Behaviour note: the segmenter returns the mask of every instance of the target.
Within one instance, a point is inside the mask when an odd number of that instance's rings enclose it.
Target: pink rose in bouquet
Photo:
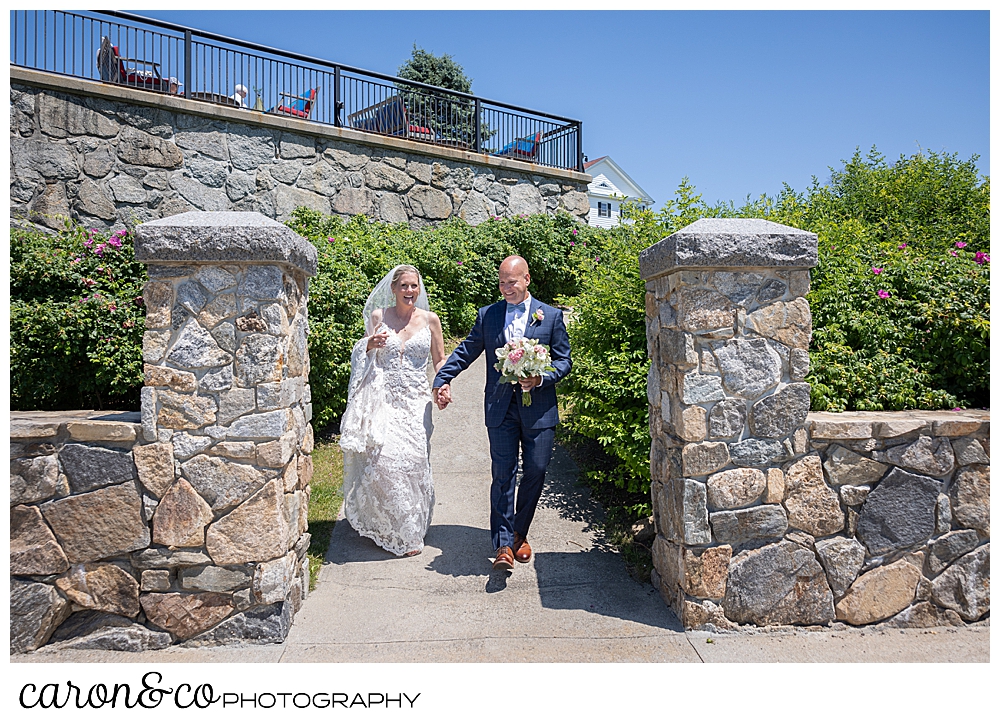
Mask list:
[[[522,339],[509,342],[496,350],[497,362],[494,367],[501,375],[501,383],[519,384],[520,380],[541,375],[546,372],[556,371],[554,367],[550,365],[549,350],[546,346],[539,344],[537,339]],[[530,391],[523,391],[522,396],[522,402],[524,406],[530,406],[532,402]]]

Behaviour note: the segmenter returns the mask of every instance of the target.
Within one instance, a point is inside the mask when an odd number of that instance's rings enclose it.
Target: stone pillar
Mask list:
[[[842,531],[846,520],[835,492],[825,484],[818,455],[808,456],[809,385],[803,381],[808,371],[811,318],[807,300],[809,269],[817,264],[817,235],[761,219],[702,219],[645,250],[640,257],[641,276],[646,282],[646,325],[651,364],[648,387],[650,405],[652,497],[656,523],[653,582],[687,628],[731,628],[736,623],[823,623],[833,619],[833,598],[822,567],[811,549],[814,538]]]
[[[152,519],[152,546],[131,557],[140,572],[140,603],[148,621],[190,645],[246,640],[272,643],[283,639],[309,587],[306,526],[313,441],[306,337],[308,278],[316,273],[316,249],[285,226],[256,213],[191,212],[141,224],[135,233],[136,259],[148,265],[150,280],[143,291],[147,312],[143,351],[145,385],[142,391],[142,433],[148,443],[135,449],[134,457]]]

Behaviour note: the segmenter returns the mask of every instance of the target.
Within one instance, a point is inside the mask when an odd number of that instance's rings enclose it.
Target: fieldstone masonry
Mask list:
[[[809,269],[817,264],[816,235],[786,226],[754,219],[701,219],[641,253],[639,266],[646,285],[646,326],[650,366],[648,392],[650,406],[652,497],[657,534],[653,547],[653,582],[687,629],[729,630],[744,625],[888,624],[911,627],[966,624],[989,615],[989,413],[982,411],[809,414],[808,349],[812,327],[808,301]]]
[[[167,217],[189,211],[253,211],[284,222],[297,206],[343,217],[360,215],[417,228],[458,217],[475,226],[494,216],[567,212],[585,223],[589,212],[586,174],[395,139],[270,115],[13,67],[10,97],[11,176],[10,203],[11,215],[59,229],[68,215],[88,227],[107,229]]]
[[[313,439],[306,339],[308,279],[316,270],[316,249],[284,226],[259,214],[194,212],[140,225],[136,235],[136,258],[148,265],[150,280],[146,286],[145,382],[141,414],[34,413],[11,416],[11,653],[30,651],[48,643],[74,648],[155,649],[178,643],[191,646],[236,642],[281,642],[309,587],[307,518]]]

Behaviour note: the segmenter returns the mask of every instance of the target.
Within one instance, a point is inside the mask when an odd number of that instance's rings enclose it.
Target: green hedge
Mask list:
[[[124,230],[109,235],[71,225],[54,236],[35,231],[10,228],[11,271],[10,368],[12,409],[138,409],[142,375],[141,351],[145,312],[142,302],[142,288],[147,278],[144,265],[135,263],[131,238]]]

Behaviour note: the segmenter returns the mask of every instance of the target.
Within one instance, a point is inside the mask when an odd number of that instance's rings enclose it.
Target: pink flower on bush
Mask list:
[[[907,248],[908,245],[906,243],[902,243],[898,245],[898,249],[902,250],[903,249]]]
[[[463,264],[463,262],[458,260],[457,265],[462,266]]]
[[[95,281],[89,278],[82,279],[84,284],[89,287],[95,285]]]
[[[598,256],[595,257],[595,262],[599,262],[600,261],[600,257]]]
[[[120,249],[122,245],[121,241],[118,236],[114,235],[108,238],[107,244],[108,244],[117,249]]]
[[[976,252],[975,256],[975,260],[977,264],[982,265],[990,262],[990,255],[983,252]]]
[[[328,237],[328,243],[334,243],[335,241],[334,237]]]
[[[102,257],[106,247],[106,245],[102,243],[97,246],[94,251],[97,256]]]
[[[117,308],[115,304],[111,304],[108,306],[108,310],[111,312],[113,312],[117,310]]]
[[[519,349],[516,349],[508,354],[508,360],[515,364],[522,358],[524,354],[523,350]]]
[[[873,274],[878,275],[882,273],[883,269],[883,268],[874,267],[873,266],[871,270]]]
[[[954,250],[950,250],[950,252],[949,252],[952,256],[956,257],[958,256],[958,252]]]
[[[576,236],[578,233],[577,229],[573,229],[572,231],[572,235]]]
[[[881,289],[879,289],[877,293],[878,297],[882,299],[886,299],[891,297],[891,295],[888,291]]]
[[[960,249],[966,247],[967,243],[963,241],[959,241],[955,243],[955,246]]]

